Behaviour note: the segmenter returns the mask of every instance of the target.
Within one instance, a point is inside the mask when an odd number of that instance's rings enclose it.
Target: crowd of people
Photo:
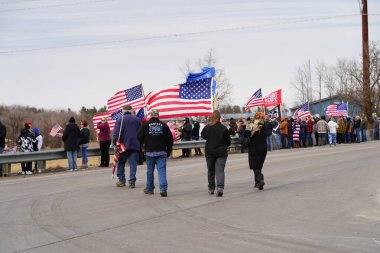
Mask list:
[[[137,165],[146,161],[146,184],[144,194],[153,195],[155,190],[154,177],[154,172],[157,168],[160,194],[163,198],[167,196],[168,185],[166,173],[166,160],[171,154],[174,142],[179,140],[186,141],[202,139],[206,140],[205,150],[208,184],[208,193],[219,197],[223,196],[225,180],[225,168],[232,137],[238,137],[242,153],[248,152],[248,165],[254,174],[254,187],[263,190],[265,183],[262,171],[267,152],[273,150],[326,145],[335,146],[342,143],[358,143],[367,141],[367,135],[368,121],[366,117],[329,117],[329,119],[309,116],[297,119],[291,117],[270,118],[261,112],[256,112],[253,118],[241,119],[235,121],[232,117],[228,122],[224,122],[219,111],[215,110],[207,124],[200,124],[198,118],[185,118],[183,124],[176,122],[164,122],[159,119],[159,110],[151,110],[149,119],[139,119],[134,113],[131,106],[125,105],[122,110],[123,115],[117,120],[112,135],[107,119],[103,118],[96,126],[101,154],[100,161],[100,167],[109,167],[110,163],[109,149],[113,144],[118,157],[114,162],[118,179],[116,187],[126,187],[125,163],[129,162],[128,188],[135,189]],[[90,140],[90,132],[87,120],[83,119],[79,127],[72,116],[63,131],[62,138],[68,161],[68,171],[74,171],[78,169],[77,163],[78,151],[82,156],[82,163],[81,168],[88,168],[88,160],[87,151]],[[43,145],[43,137],[37,128],[31,128],[32,122],[27,122],[16,141],[19,152],[31,152],[41,150]],[[21,163],[22,174],[29,175],[39,170],[37,161],[33,169],[32,162]],[[0,154],[4,150],[6,131],[5,127],[0,121]],[[379,118],[375,118],[373,124],[373,136],[375,140],[379,140],[379,130],[380,122]],[[191,149],[183,149],[181,157],[191,157]],[[197,148],[194,155],[203,155],[201,149]]]
[[[309,116],[297,119],[291,117],[271,118],[265,116],[267,139],[266,139],[268,151],[277,150],[279,149],[318,146],[328,145],[333,146],[344,143],[358,143],[367,141],[367,137],[368,121],[366,117],[357,116],[353,118],[349,117],[330,117],[327,120],[325,116],[314,116],[316,117]],[[251,124],[251,119],[239,119],[236,124],[232,117],[228,126],[230,130],[230,135],[237,135],[242,147],[240,152],[245,153],[248,145],[248,139],[243,135],[246,125]],[[373,125],[373,140],[379,140],[379,127],[380,119],[375,117]]]

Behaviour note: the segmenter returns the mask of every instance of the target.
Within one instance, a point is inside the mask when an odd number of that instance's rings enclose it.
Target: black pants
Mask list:
[[[32,169],[32,162],[24,162],[26,163],[21,163],[22,171],[24,172],[33,170]]]
[[[111,140],[106,140],[108,141],[100,141],[99,144],[100,144],[101,158],[100,166],[103,166],[108,167],[109,165],[109,150],[111,142]]]
[[[215,190],[215,186],[219,188],[223,188],[224,190],[225,175],[224,171],[226,162],[227,161],[227,157],[207,157],[206,159],[208,171],[208,188],[211,190]],[[216,184],[215,185],[215,180],[216,180]]]
[[[285,134],[281,134],[281,144],[283,149],[287,148],[287,135]]]
[[[316,144],[316,146],[319,146],[319,135],[316,131],[314,134],[315,134]]]
[[[265,162],[266,154],[249,154],[249,166],[251,170],[253,170],[255,178],[255,183],[259,183],[262,180],[264,180],[264,175],[262,174],[262,170],[264,162]]]

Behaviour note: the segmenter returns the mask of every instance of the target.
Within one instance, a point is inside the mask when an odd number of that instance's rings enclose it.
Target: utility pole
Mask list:
[[[368,119],[372,117],[372,113],[371,96],[370,87],[369,58],[369,53],[368,30],[368,11],[367,0],[362,0],[362,12],[361,10],[362,18],[362,32],[363,60],[363,111],[365,115],[366,115]]]

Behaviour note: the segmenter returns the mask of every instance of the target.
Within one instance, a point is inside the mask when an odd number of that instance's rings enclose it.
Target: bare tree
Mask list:
[[[229,102],[232,91],[232,85],[229,80],[226,76],[224,68],[217,68],[217,59],[214,48],[209,50],[203,57],[198,59],[197,64],[197,68],[193,68],[190,59],[187,60],[182,68],[180,68],[181,73],[185,76],[190,72],[195,72],[199,71],[204,67],[215,67],[215,75],[214,79],[216,82],[216,93],[219,104],[223,105]]]
[[[309,102],[313,101],[313,92],[311,82],[310,62],[307,63],[302,65],[297,68],[295,73],[293,82],[291,83],[292,87],[296,90],[296,95],[297,99],[301,102],[309,101]]]

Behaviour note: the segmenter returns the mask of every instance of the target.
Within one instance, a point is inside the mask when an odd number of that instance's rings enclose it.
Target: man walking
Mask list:
[[[159,114],[158,110],[154,109],[150,112],[151,119],[143,124],[138,134],[138,138],[145,146],[147,169],[147,176],[146,187],[144,191],[145,194],[154,194],[154,168],[157,167],[160,192],[161,197],[167,197],[167,186],[168,188],[166,173],[166,161],[167,157],[169,157],[172,150],[173,142],[173,137],[171,132],[168,126],[163,122],[158,119]]]
[[[140,148],[140,143],[137,137],[138,131],[140,130],[141,124],[140,119],[132,114],[132,107],[129,105],[124,105],[122,109],[123,116],[116,121],[114,129],[113,138],[113,144],[116,145],[118,140],[126,147],[126,150],[120,154],[117,166],[117,175],[119,180],[116,184],[117,187],[123,187],[126,185],[125,168],[125,164],[128,159],[130,168],[129,181],[129,188],[135,188],[137,165]]]

